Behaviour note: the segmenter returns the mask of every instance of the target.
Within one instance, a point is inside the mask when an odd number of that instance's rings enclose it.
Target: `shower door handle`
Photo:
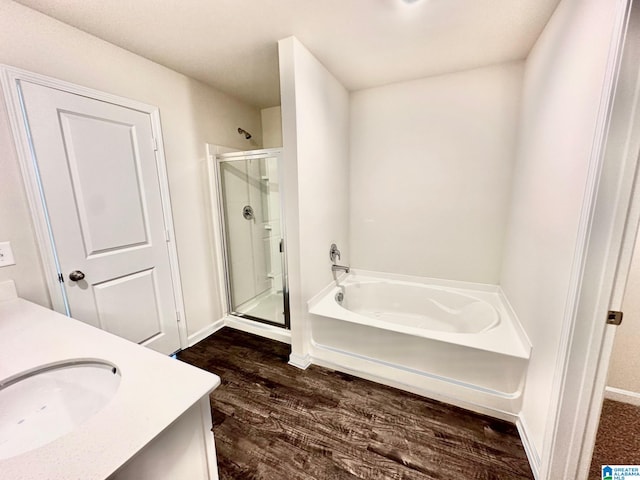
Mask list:
[[[247,220],[251,220],[254,219],[254,213],[253,208],[249,205],[247,205],[243,207],[242,213],[243,217]]]

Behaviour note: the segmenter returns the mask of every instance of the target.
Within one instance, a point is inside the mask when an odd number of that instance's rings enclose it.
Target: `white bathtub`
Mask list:
[[[312,355],[316,363],[375,379],[419,393],[449,401],[487,413],[504,412],[514,415],[518,411],[531,349],[527,339],[499,288],[495,286],[359,271],[340,278],[339,285],[331,284],[309,302],[311,318]]]

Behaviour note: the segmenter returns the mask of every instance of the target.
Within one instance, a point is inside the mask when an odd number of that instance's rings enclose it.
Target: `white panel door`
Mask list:
[[[40,176],[52,234],[72,317],[163,353],[172,353],[180,347],[175,303],[150,114],[129,108],[23,81],[21,85],[25,112]]]

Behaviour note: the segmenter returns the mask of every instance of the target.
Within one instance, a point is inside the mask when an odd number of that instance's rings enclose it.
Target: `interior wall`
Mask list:
[[[495,284],[499,281],[503,243],[508,212],[522,83],[523,62],[515,62],[353,92],[351,98],[350,240],[353,267],[369,270]]]
[[[547,421],[553,418],[556,401],[553,397],[554,373],[558,373],[558,348],[563,326],[571,313],[567,309],[578,236],[578,229],[584,200],[588,169],[594,150],[595,129],[603,89],[616,3],[605,0],[588,1],[564,0],[559,5],[526,61],[520,130],[501,280],[501,285],[525,329],[533,345],[521,415],[521,419],[537,455],[541,454]]]
[[[291,298],[292,356],[305,356],[308,346],[307,301],[333,280],[329,251],[331,243],[336,243],[343,252],[342,263],[349,264],[348,220],[349,216],[349,93],[331,73],[294,37],[279,41],[285,173],[284,196],[288,246],[289,284]],[[291,189],[295,189],[294,196],[290,195]]]
[[[637,237],[622,305],[624,316],[622,324],[617,327],[613,348],[610,360],[607,383],[608,386],[634,393],[640,396],[640,348],[640,244]]]
[[[271,148],[282,147],[282,131],[281,108],[279,105],[274,107],[266,108],[261,110],[262,136],[263,144],[263,148]]]
[[[261,123],[259,110],[178,73],[16,3],[2,0],[0,4],[0,62],[88,87],[158,106],[160,110],[177,244],[189,334],[199,331],[222,316],[213,257],[214,247],[209,228],[210,216],[206,179],[206,143],[224,144],[243,150],[261,147]],[[15,280],[20,295],[39,304],[50,306],[34,236],[17,158],[3,103],[0,115],[0,164],[3,170],[0,176],[0,241],[10,240],[14,246],[17,266],[0,268],[0,281],[11,278]],[[255,134],[250,143],[236,132],[239,125]]]

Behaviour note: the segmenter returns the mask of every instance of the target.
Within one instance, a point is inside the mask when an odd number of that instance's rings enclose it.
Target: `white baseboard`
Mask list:
[[[191,347],[203,340],[210,335],[223,328],[225,324],[224,319],[220,319],[213,323],[188,336],[188,347]]]
[[[533,474],[536,480],[540,480],[541,458],[536,447],[529,434],[529,428],[521,415],[516,421],[516,426],[519,434],[526,454]]]
[[[296,367],[304,370],[310,366],[312,362],[311,363],[311,358],[308,354],[303,356],[292,353],[290,355],[289,364]]]
[[[260,336],[285,343],[291,344],[291,332],[287,329],[254,321],[232,316],[228,316],[224,318],[224,325],[235,329]]]
[[[613,400],[637,406],[640,406],[640,393],[630,391],[613,387],[606,386],[604,396],[607,399]]]

